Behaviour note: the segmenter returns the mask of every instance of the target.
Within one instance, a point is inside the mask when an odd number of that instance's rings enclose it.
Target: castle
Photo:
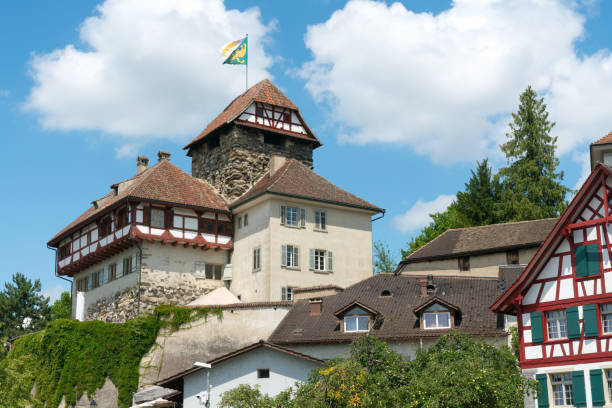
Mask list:
[[[159,151],[157,163],[149,167],[147,157],[138,156],[136,175],[111,185],[111,190],[50,240],[47,246],[56,249],[56,275],[72,278],[73,318],[88,319],[122,322],[162,304],[188,305],[217,288],[226,288],[240,303],[292,301],[294,288],[333,285],[345,287],[372,275],[372,217],[384,210],[334,185],[313,171],[313,150],[322,145],[302,117],[297,107],[269,80],[263,80],[235,99],[185,148],[192,161],[192,176],[170,163],[170,153]]]

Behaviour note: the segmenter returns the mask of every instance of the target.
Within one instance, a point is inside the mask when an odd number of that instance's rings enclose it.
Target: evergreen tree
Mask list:
[[[465,226],[476,226],[493,224],[501,221],[496,214],[496,207],[498,206],[500,191],[500,186],[497,178],[493,175],[491,167],[488,164],[488,159],[485,159],[480,162],[477,162],[476,169],[471,171],[471,177],[465,185],[465,192],[457,192],[457,212],[462,221]]]
[[[394,271],[397,264],[387,245],[380,241],[376,241],[373,246],[374,252],[374,260],[373,264],[374,268],[374,274],[383,273],[390,273]]]
[[[559,162],[555,155],[557,138],[549,134],[556,123],[548,121],[548,114],[543,98],[539,98],[536,92],[530,86],[520,95],[520,104],[517,112],[512,114],[513,120],[509,125],[511,132],[506,134],[508,141],[500,146],[507,158],[508,166],[500,170],[502,186],[502,197],[501,210],[503,219],[509,221],[518,221],[560,216],[566,207],[565,196],[570,190],[562,185],[563,172],[557,170]]]
[[[41,288],[40,279],[33,282],[24,275],[20,273],[15,273],[12,278],[12,283],[6,282],[4,291],[0,293],[0,338],[5,337],[11,338],[25,334],[41,330],[46,326],[49,318],[49,299],[40,294]]]

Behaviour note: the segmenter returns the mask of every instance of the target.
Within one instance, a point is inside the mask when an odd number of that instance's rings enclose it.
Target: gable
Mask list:
[[[495,311],[510,312],[515,311],[515,305],[517,301],[523,306],[528,309],[540,304],[556,303],[567,304],[578,299],[601,296],[612,292],[612,266],[610,262],[611,255],[612,229],[608,222],[612,220],[609,215],[612,193],[612,174],[607,166],[599,165],[591,174],[545,242],[512,288],[503,295],[492,307]]]
[[[241,123],[247,125],[258,125],[280,131],[288,132],[294,134],[307,136],[306,126],[295,110],[284,107],[281,107],[259,102],[253,102],[240,114],[236,120],[237,123]]]

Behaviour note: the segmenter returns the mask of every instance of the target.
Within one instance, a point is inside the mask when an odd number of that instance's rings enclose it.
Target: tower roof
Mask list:
[[[48,244],[54,247],[67,234],[89,223],[104,212],[114,206],[129,199],[133,199],[199,208],[212,209],[229,212],[225,200],[205,181],[191,176],[167,160],[162,160],[136,176],[118,183],[111,185],[111,191],[103,197],[92,202],[92,206],[52,238]]]
[[[294,111],[302,123],[306,131],[306,134],[298,134],[280,129],[270,129],[270,130],[311,141],[318,147],[321,143],[308,127],[300,114],[296,105],[285,95],[268,79],[264,79],[254,85],[245,92],[236,98],[214,119],[213,119],[199,135],[183,148],[189,149],[219,128],[234,121],[252,105],[255,101],[261,103],[287,109]],[[260,127],[255,124],[251,124],[241,121],[241,125]]]

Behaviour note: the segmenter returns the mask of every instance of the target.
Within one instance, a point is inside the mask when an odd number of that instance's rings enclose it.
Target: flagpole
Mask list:
[[[246,65],[246,74],[245,89],[245,93],[248,89],[248,52],[248,32],[246,35],[247,51],[246,50],[247,56]]]

